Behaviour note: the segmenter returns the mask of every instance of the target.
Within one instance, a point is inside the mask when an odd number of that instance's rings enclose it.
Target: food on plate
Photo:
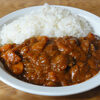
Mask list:
[[[16,43],[10,44],[6,44],[0,47],[0,59],[4,65],[5,69],[11,74],[17,78],[19,79],[33,84],[47,86],[67,86],[75,84],[80,83],[87,80],[97,74],[100,70],[100,39],[98,36],[94,35],[91,33],[90,32],[87,36],[83,37],[66,36],[62,37],[54,37],[40,36],[32,37],[24,41],[23,43],[19,44],[14,44]]]
[[[92,77],[96,75],[100,70],[100,40],[99,36],[92,34],[94,32],[92,27],[88,21],[84,18],[71,12],[69,9],[63,9],[65,8],[51,6],[46,4],[39,9],[30,12],[23,16],[18,18],[10,23],[6,24],[1,28],[0,33],[0,60],[3,64],[5,69],[12,75],[17,78],[26,82],[38,85],[47,86],[67,86],[77,84],[87,80]]]

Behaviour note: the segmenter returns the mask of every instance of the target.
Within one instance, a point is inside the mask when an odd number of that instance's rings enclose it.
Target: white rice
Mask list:
[[[57,7],[53,7],[49,5],[45,4],[47,5],[43,5],[40,10],[36,11],[33,11],[15,20],[7,25],[4,25],[1,30],[0,33],[0,40],[2,45],[8,43],[14,43],[19,44],[23,42],[24,40],[29,38],[33,36],[37,36],[40,35],[40,36],[44,35],[50,37],[60,37],[67,36],[82,37],[86,36],[89,32],[92,32],[92,29],[89,23],[83,18],[79,16],[72,13],[67,9],[65,9]]]

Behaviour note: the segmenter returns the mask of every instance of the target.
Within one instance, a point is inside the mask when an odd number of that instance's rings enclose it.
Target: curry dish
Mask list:
[[[68,36],[64,37],[56,38],[49,38],[45,36],[32,37],[32,38],[26,40],[21,44],[6,44],[0,47],[0,61],[3,63],[6,70],[15,77],[19,79],[33,84],[47,86],[66,86],[75,84],[83,82],[92,77],[98,73],[100,69],[100,39],[98,36],[94,35],[91,33],[89,33],[88,36],[84,37],[77,38]]]

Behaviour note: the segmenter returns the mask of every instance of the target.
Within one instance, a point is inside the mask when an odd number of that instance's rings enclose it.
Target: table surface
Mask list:
[[[7,14],[16,10],[19,9],[32,6],[41,5],[45,3],[56,5],[60,5],[71,6],[86,10],[99,16],[100,16],[100,0],[0,0],[0,17],[2,17]],[[98,87],[87,92],[75,95],[70,96],[56,97],[41,96],[29,94],[15,89],[7,85],[2,82],[0,82],[0,100],[100,100],[100,87]]]

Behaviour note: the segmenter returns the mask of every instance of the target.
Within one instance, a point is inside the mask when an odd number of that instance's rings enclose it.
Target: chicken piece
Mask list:
[[[76,66],[71,67],[70,72],[71,78],[73,82],[78,82],[79,80],[78,81],[79,77],[79,69],[78,65],[74,65]]]
[[[33,64],[31,63],[27,60],[23,62],[24,66],[24,70],[28,73],[30,72],[34,72]]]
[[[71,48],[66,46],[66,45],[59,41],[56,42],[56,43],[59,50],[60,51],[65,54],[69,54],[72,50]]]
[[[42,52],[38,59],[38,64],[42,66],[46,66],[49,65],[49,61],[48,57],[44,51],[43,54]]]
[[[73,49],[79,45],[79,44],[78,40],[74,37],[72,37],[66,40],[66,45],[72,49]]]
[[[56,46],[53,42],[53,44],[48,44],[44,50],[48,55],[52,57],[58,54],[60,51],[58,51]]]
[[[52,82],[57,81],[56,73],[54,72],[48,72],[47,80],[54,81]]]
[[[38,41],[42,41],[47,42],[48,41],[48,37],[44,36],[38,36],[37,39]]]
[[[21,61],[21,58],[11,50],[8,50],[8,51],[2,54],[1,57],[9,63],[14,64],[15,64]]]
[[[67,68],[68,62],[68,60],[66,56],[61,54],[52,59],[51,64],[53,70],[56,71],[61,71]]]
[[[11,66],[11,69],[14,74],[18,75],[22,73],[23,73],[23,67],[24,69],[23,64],[24,63],[20,62]]]
[[[24,55],[28,52],[29,48],[26,46],[25,46],[21,49],[20,53],[23,55]]]
[[[24,76],[27,80],[32,82],[32,83],[40,85],[43,85],[44,81],[44,77],[43,68],[42,70],[41,66],[37,66],[33,65],[33,67],[34,71],[30,71],[25,73]]]
[[[29,61],[33,64],[37,64],[36,63],[38,59],[39,53],[37,52],[31,53],[33,52],[30,52],[25,55],[23,55],[23,58]]]
[[[71,77],[73,83],[78,83],[84,81],[87,73],[89,69],[90,68],[86,65],[83,64],[85,63],[79,62],[78,61],[77,65],[76,65],[72,67],[71,67],[70,71]]]
[[[39,51],[43,50],[43,49],[46,44],[46,42],[42,41],[36,43],[32,46],[32,50],[35,51]]]
[[[10,49],[11,49],[12,45],[10,44],[6,44],[0,47],[0,52],[4,52]]]
[[[44,47],[46,44],[48,40],[48,38],[44,36],[39,36],[41,37],[37,37],[38,43],[37,41],[34,45],[33,43],[32,50],[37,51],[41,51]]]
[[[35,44],[33,43],[37,42],[36,38],[35,37],[31,37],[33,38],[27,39],[21,44],[24,45],[29,46]]]

